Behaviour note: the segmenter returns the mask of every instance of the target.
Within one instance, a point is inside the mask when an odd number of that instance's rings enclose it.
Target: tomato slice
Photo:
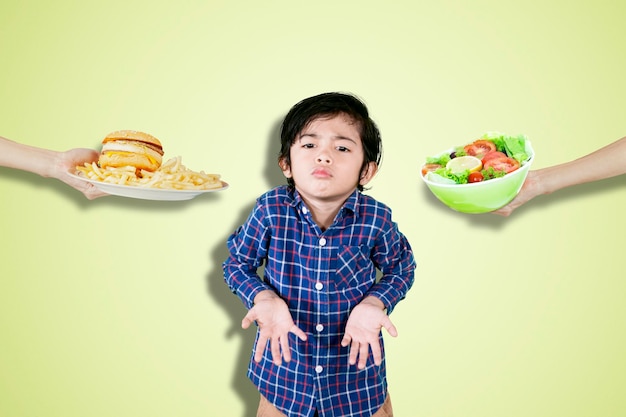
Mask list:
[[[483,164],[487,161],[493,158],[500,157],[504,157],[508,156],[504,153],[499,151],[490,151],[483,156],[482,160]]]
[[[425,176],[429,171],[433,171],[441,167],[441,165],[433,163],[429,163],[431,164],[427,164],[423,165],[421,170],[422,176]]]
[[[496,157],[489,160],[484,163],[484,169],[491,167],[496,171],[503,171],[507,173],[512,172],[516,170],[520,167],[520,163],[516,160],[512,158],[504,156],[506,157]]]
[[[484,177],[482,173],[478,171],[477,172],[473,172],[469,174],[468,179],[468,183],[471,183],[480,182],[484,180]]]
[[[479,158],[491,151],[496,151],[496,146],[492,141],[479,139],[470,144],[469,144],[464,147],[464,151],[469,155],[478,157]]]

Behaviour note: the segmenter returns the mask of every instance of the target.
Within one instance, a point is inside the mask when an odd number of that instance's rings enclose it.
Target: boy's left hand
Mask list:
[[[381,347],[378,339],[381,329],[384,327],[392,337],[397,337],[397,330],[387,315],[384,310],[384,306],[381,301],[374,297],[370,296],[365,298],[354,308],[349,316],[346,326],[345,334],[340,345],[344,347],[350,345],[349,362],[352,365],[356,364],[358,359],[358,368],[362,369],[365,367],[370,348],[371,348],[375,365],[380,365],[382,361]]]

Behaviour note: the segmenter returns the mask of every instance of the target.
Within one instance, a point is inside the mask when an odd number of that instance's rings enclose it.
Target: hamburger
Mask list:
[[[164,152],[160,141],[152,135],[143,132],[131,130],[119,130],[109,134],[103,139],[101,153],[99,157],[98,164],[101,168],[130,166],[134,167],[138,170],[156,171],[161,165]]]

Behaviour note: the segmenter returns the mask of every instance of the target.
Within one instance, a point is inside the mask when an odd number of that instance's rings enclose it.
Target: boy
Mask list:
[[[283,121],[281,132],[281,148],[278,163],[289,184],[271,190],[260,197],[246,222],[228,239],[229,257],[223,264],[225,279],[231,290],[238,295],[249,310],[241,322],[246,329],[255,321],[258,327],[253,355],[248,370],[248,376],[261,392],[261,400],[257,416],[392,416],[391,404],[388,396],[382,334],[383,326],[392,337],[398,334],[388,315],[413,284],[415,263],[410,245],[392,220],[390,208],[362,193],[364,186],[376,175],[382,152],[380,134],[365,105],[354,96],[338,93],[326,93],[302,100],[290,110]],[[257,276],[257,268],[264,264],[264,279]],[[377,280],[376,268],[383,275]]]

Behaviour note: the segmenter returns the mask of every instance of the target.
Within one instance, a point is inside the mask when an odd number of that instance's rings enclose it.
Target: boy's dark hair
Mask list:
[[[353,120],[359,130],[364,152],[364,159],[361,170],[362,174],[370,162],[374,162],[379,166],[382,158],[382,144],[379,130],[374,121],[369,117],[369,113],[365,104],[353,95],[335,92],[329,92],[307,98],[294,105],[284,118],[281,129],[281,147],[278,159],[290,167],[290,149],[297,137],[308,124],[319,118],[328,118],[343,114]],[[287,181],[290,186],[295,186],[293,179],[288,177]],[[356,187],[363,192],[363,186],[359,183]]]

